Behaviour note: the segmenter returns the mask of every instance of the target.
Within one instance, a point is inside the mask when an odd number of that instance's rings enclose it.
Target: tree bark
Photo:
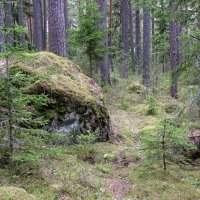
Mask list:
[[[47,27],[47,17],[48,19],[47,14],[47,1],[45,0],[43,0],[43,47],[45,48],[43,48],[45,51],[48,50],[48,42]]]
[[[69,26],[68,21],[68,0],[64,0],[64,8],[65,22],[65,29],[66,37],[65,35],[66,41],[66,54],[67,58],[69,55],[67,54],[69,54],[68,50],[69,52],[68,41],[67,43],[68,39],[68,30]]]
[[[134,73],[136,69],[135,68],[135,56],[134,41],[134,37],[133,22],[133,13],[131,5],[131,0],[129,0],[129,16],[130,32],[130,40],[131,52],[131,56],[133,69]]]
[[[121,78],[128,78],[129,72],[128,62],[129,46],[129,33],[128,24],[128,20],[127,20],[129,16],[128,13],[129,8],[128,1],[129,0],[123,0],[121,3],[121,16],[122,34],[122,47],[123,61],[120,74]]]
[[[106,48],[108,47],[108,32],[107,27],[108,23],[107,18],[107,5],[106,0],[96,0],[96,1],[99,6],[99,10],[101,14],[102,17],[99,21],[98,19],[98,24],[99,24],[101,28],[100,28],[103,33],[103,38],[101,44],[101,48],[105,49]],[[111,84],[110,75],[109,58],[108,52],[104,52],[102,61],[98,61],[98,65],[100,69],[102,81],[106,82],[110,84]]]
[[[5,3],[5,27],[8,31],[5,36],[5,39],[8,46],[13,47],[14,43],[14,35],[12,30],[14,23],[13,19],[12,4],[12,0],[7,0]]]
[[[4,8],[2,3],[0,3],[0,26],[1,28],[4,27]],[[4,35],[2,30],[0,28],[0,52],[4,52]]]
[[[149,8],[145,6],[143,9],[143,82],[144,86],[149,87],[150,87],[150,60],[151,42],[150,38],[151,34],[151,20]]]
[[[172,74],[172,82],[170,92],[172,97],[177,98],[178,96],[178,79],[177,75],[176,70],[179,64],[180,60],[179,50],[179,46],[178,33],[179,35],[178,26],[178,22],[174,19],[170,22],[169,27],[169,31],[170,49],[170,59]],[[170,6],[171,12],[176,12],[177,8],[178,7],[174,4],[171,4]]]
[[[42,51],[44,48],[43,43],[44,45],[43,40],[43,22],[42,18],[43,20],[42,13],[42,5],[41,0],[33,0],[33,16],[34,22],[33,39],[36,50],[37,51]]]
[[[108,43],[108,47],[112,47],[112,30],[113,26],[112,25],[113,21],[112,10],[113,3],[112,0],[110,0],[109,3],[109,28]],[[113,72],[114,71],[113,62],[112,64],[112,59],[113,57],[111,53],[109,53],[109,60],[110,64],[109,62],[110,68]]]
[[[18,0],[18,20],[19,26],[23,27],[23,29],[26,25],[25,23],[24,12],[24,0]],[[25,33],[21,33],[19,37],[20,45],[23,49],[26,49],[27,48],[26,44]]]
[[[64,0],[49,0],[49,23],[49,39],[50,51],[60,56],[66,57],[67,56],[66,41],[66,26],[65,22],[64,5]]]
[[[141,39],[141,26],[140,13],[140,9],[137,9],[135,15],[136,32],[136,42],[135,40],[136,46],[136,61],[138,69],[138,73],[140,74],[142,73],[141,62],[141,56],[142,48],[141,44],[142,46]]]

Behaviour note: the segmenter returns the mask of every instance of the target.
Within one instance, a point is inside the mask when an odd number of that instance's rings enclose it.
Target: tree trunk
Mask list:
[[[123,0],[121,3],[121,15],[122,33],[122,47],[123,61],[121,69],[121,73],[120,74],[121,78],[128,78],[129,70],[128,63],[129,45],[129,33],[128,24],[128,20],[127,20],[129,16],[128,13],[129,8],[128,1],[129,0]]]
[[[141,27],[140,13],[140,9],[137,9],[135,15],[136,32],[136,42],[135,40],[136,46],[136,61],[138,69],[138,73],[140,74],[142,73],[141,62],[141,54],[142,48],[141,44],[142,46],[141,39],[141,30],[140,25]]]
[[[48,19],[47,14],[47,1],[45,0],[43,0],[43,46],[45,51],[48,50],[48,42],[47,27],[47,17]]]
[[[108,47],[108,36],[107,23],[108,25],[107,16],[107,5],[106,0],[96,0],[96,1],[99,6],[99,10],[101,14],[102,17],[99,21],[98,19],[98,24],[99,24],[101,28],[100,28],[104,35],[101,43],[101,48],[105,49],[106,48]],[[102,61],[98,61],[98,64],[100,69],[102,81],[106,82],[110,84],[111,83],[110,78],[109,58],[109,57],[107,52],[104,52]]]
[[[179,64],[180,55],[179,54],[179,49],[178,32],[180,32],[176,30],[178,30],[178,23],[176,20],[172,20],[169,25],[169,31],[170,49],[170,59],[172,74],[172,83],[170,91],[172,97],[177,98],[178,96],[178,79],[176,71],[177,67]],[[170,5],[171,12],[176,12],[177,8],[177,6],[173,4]]]
[[[12,30],[8,30],[12,28],[13,28],[14,23],[13,19],[12,4],[12,0],[7,0],[5,4],[5,28],[7,28],[9,33],[6,33],[5,38],[6,42],[8,46],[13,47],[14,43],[14,35]]]
[[[64,8],[65,22],[65,27],[66,37],[65,35],[66,43],[66,54],[67,58],[69,56],[68,53],[69,55],[68,50],[69,52],[68,41],[67,43],[68,39],[68,26],[69,28],[68,19],[68,0],[64,0]]]
[[[131,55],[133,70],[135,73],[135,57],[134,42],[134,37],[133,22],[133,14],[131,4],[131,0],[129,0],[129,16],[130,32],[130,41],[131,51]]]
[[[143,43],[143,82],[144,86],[149,87],[150,87],[150,60],[151,42],[150,38],[151,34],[151,20],[149,8],[145,6],[143,9]]]
[[[9,67],[9,60],[10,59],[6,58],[6,82],[7,96],[8,106],[7,104],[8,110],[8,128],[9,144],[9,152],[10,160],[12,159],[13,151],[13,130],[12,126],[13,124],[12,107],[12,99],[11,88]]]
[[[23,27],[23,28],[27,25],[25,25],[24,10],[24,1],[22,0],[18,0],[18,20],[19,26]],[[21,48],[25,49],[27,48],[26,44],[25,33],[21,33],[19,37],[20,44]]]
[[[90,78],[93,78],[93,73],[92,60],[92,54],[90,52],[89,59],[89,66],[90,74]]]
[[[66,26],[65,22],[64,5],[64,0],[49,0],[49,23],[49,39],[50,51],[60,56],[66,57],[67,53],[66,46]]]
[[[0,27],[4,27],[4,10],[3,5],[4,4],[0,3]],[[2,30],[0,28],[0,52],[4,52],[4,35]]]
[[[44,42],[43,44],[43,26],[42,9],[42,5],[41,0],[33,0],[33,14],[34,24],[34,28],[33,32],[34,31],[33,35],[34,39],[33,39],[36,50],[37,51],[42,51],[44,49],[43,46]]]
[[[33,44],[33,25],[32,21],[33,21],[31,13],[31,0],[28,1],[28,7],[27,5],[28,9],[28,35],[30,39],[29,38],[30,44]]]
[[[112,8],[113,4],[112,0],[110,0],[109,3],[109,34],[108,39],[109,37],[108,42],[108,47],[112,47],[112,19],[113,21],[112,17],[113,19],[112,14]],[[113,57],[111,53],[109,53],[109,60],[110,64],[109,62],[110,68],[113,72],[114,70],[114,69],[112,61],[112,57]]]

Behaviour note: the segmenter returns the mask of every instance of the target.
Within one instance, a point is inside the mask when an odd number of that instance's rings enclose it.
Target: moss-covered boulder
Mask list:
[[[44,94],[48,95],[48,105],[42,108],[39,108],[39,113],[47,119],[49,120],[49,124],[45,128],[50,132],[67,133],[75,129],[85,134],[89,130],[98,133],[99,140],[105,141],[109,138],[110,128],[110,121],[107,109],[104,102],[104,98],[100,87],[90,78],[83,74],[80,68],[69,60],[60,57],[48,52],[41,52],[31,54],[25,53],[17,57],[12,65],[13,68],[34,77],[33,81],[28,88],[28,93],[39,94]]]
[[[0,200],[36,200],[36,198],[32,195],[28,194],[24,189],[16,187],[0,187]]]
[[[144,86],[138,83],[131,83],[130,85],[129,83],[128,90],[131,92],[135,92],[135,93],[139,94],[143,93],[146,89]]]

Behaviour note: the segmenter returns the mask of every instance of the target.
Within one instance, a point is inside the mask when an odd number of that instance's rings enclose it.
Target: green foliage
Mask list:
[[[158,126],[151,131],[151,133],[144,134],[139,137],[139,139],[141,142],[141,150],[144,152],[147,157],[147,162],[152,163],[158,162],[161,161],[166,164],[166,160],[169,160],[175,162],[179,161],[186,158],[180,156],[184,151],[186,152],[196,147],[194,147],[194,146],[189,140],[186,134],[188,130],[184,125],[175,118],[171,118],[173,119],[165,119],[160,122]]]
[[[130,102],[125,99],[122,99],[120,105],[119,103],[119,108],[123,110],[128,110],[130,106]]]
[[[100,29],[102,25],[100,25],[96,22],[102,18],[101,14],[100,14],[98,6],[96,2],[92,2],[84,3],[86,2],[81,3],[79,10],[78,24],[78,28],[70,30],[70,44],[73,46],[82,47],[84,52],[90,59],[95,60],[100,60],[102,57],[102,52],[106,50],[100,47],[104,32]]]
[[[161,110],[161,106],[160,102],[156,99],[156,97],[150,94],[147,96],[147,100],[148,106],[147,115],[155,115],[159,114]]]
[[[77,155],[80,159],[91,162],[95,162],[94,161],[95,150],[93,144],[96,140],[97,139],[96,135],[89,132],[88,133],[87,135],[80,134],[82,135],[77,136],[78,147],[77,148]]]
[[[136,92],[134,93],[140,94],[144,92],[145,91],[145,87],[143,85],[136,83],[132,83],[128,86],[128,90],[132,91],[130,92]]]

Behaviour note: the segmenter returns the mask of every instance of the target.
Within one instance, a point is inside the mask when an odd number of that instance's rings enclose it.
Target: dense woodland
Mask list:
[[[108,199],[130,200],[157,199],[183,199],[190,200],[200,199],[200,40],[200,2],[196,0],[0,0],[0,200],[29,200]]]

